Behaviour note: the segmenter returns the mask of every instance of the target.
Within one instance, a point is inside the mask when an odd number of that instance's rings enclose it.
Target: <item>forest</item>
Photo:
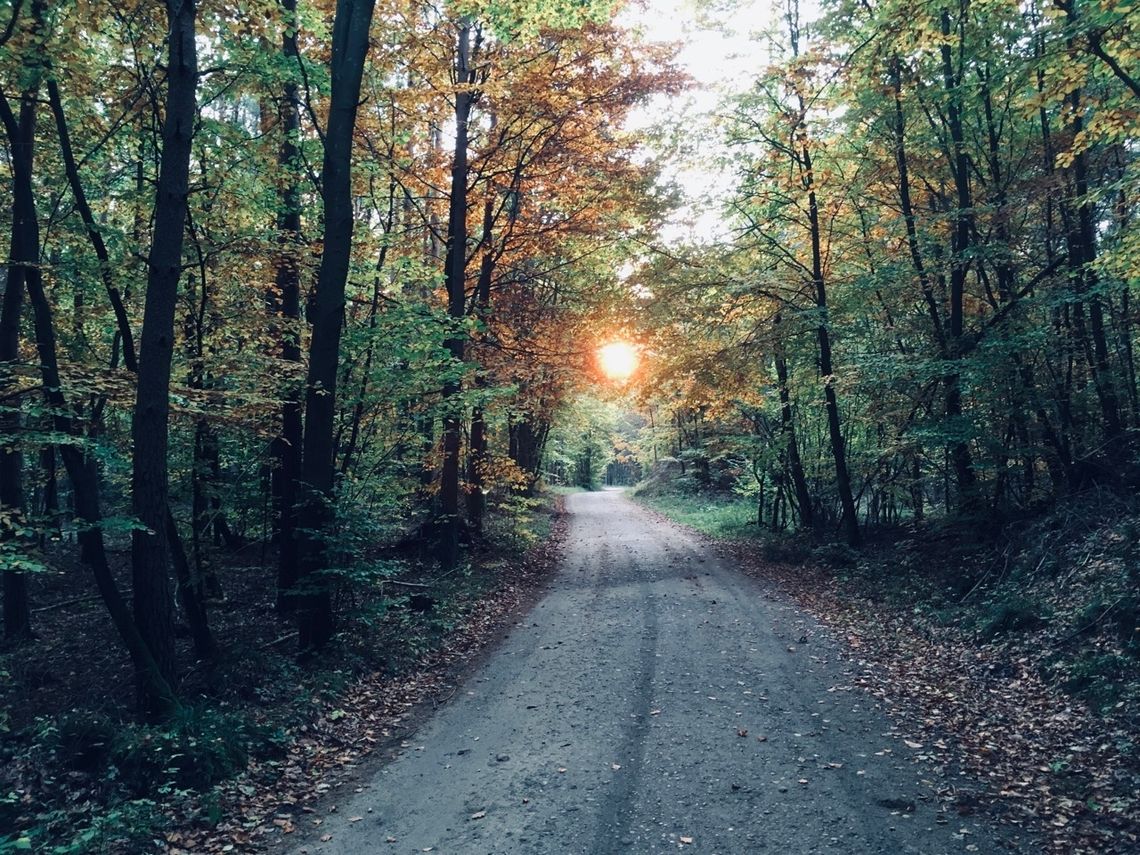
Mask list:
[[[793,591],[814,586],[922,623],[916,633],[998,647],[1083,711],[1106,777],[1075,771],[1048,792],[1060,851],[1125,851],[1140,831],[1140,394],[1133,331],[1140,278],[1140,10],[1134,0],[831,0],[813,4],[688,3],[704,26],[745,31],[749,70],[691,122],[696,81],[679,42],[651,38],[644,22],[665,13],[649,0],[0,0],[0,160],[3,164],[0,354],[0,852],[254,851],[301,821],[263,798],[289,791],[294,805],[323,793],[319,778],[379,742],[525,606],[558,564],[568,492],[635,483],[634,500],[782,569]]]

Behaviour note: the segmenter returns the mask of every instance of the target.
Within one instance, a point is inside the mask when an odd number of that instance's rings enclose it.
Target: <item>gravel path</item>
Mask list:
[[[327,816],[306,852],[346,855],[369,853],[646,853],[682,850],[698,853],[907,853],[994,852],[999,848],[981,821],[950,812],[940,824],[932,769],[913,761],[914,749],[889,734],[890,724],[863,692],[851,690],[837,647],[810,617],[779,595],[722,564],[690,534],[649,514],[615,490],[569,496],[570,526],[563,565],[550,590],[493,655],[466,680],[452,701],[422,727],[401,756]]]

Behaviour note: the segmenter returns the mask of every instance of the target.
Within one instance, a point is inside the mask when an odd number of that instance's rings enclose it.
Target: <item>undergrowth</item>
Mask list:
[[[468,550],[468,561],[446,573],[420,556],[345,551],[335,572],[340,613],[346,616],[334,641],[319,656],[300,661],[295,654],[295,635],[288,632],[268,643],[251,640],[227,644],[227,658],[193,668],[182,693],[195,700],[162,725],[137,724],[125,707],[112,704],[64,709],[17,728],[0,718],[0,855],[34,852],[68,855],[153,852],[162,849],[171,806],[183,801],[198,805],[196,821],[212,827],[222,820],[222,810],[214,793],[218,785],[242,773],[253,759],[271,767],[284,757],[293,738],[364,675],[393,676],[411,671],[422,658],[445,643],[500,580],[504,565],[552,534],[551,500],[508,497],[493,502],[483,538]],[[0,701],[19,697],[21,673],[0,660]],[[236,606],[253,609],[249,621],[271,620],[265,602]]]

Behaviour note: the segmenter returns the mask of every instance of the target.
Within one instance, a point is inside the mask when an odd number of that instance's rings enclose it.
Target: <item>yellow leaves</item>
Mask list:
[[[1130,105],[1100,110],[1093,114],[1086,130],[1082,132],[1080,142],[1074,141],[1075,148],[1088,145],[1094,136],[1103,142],[1125,142],[1135,139],[1140,133],[1140,111]]]

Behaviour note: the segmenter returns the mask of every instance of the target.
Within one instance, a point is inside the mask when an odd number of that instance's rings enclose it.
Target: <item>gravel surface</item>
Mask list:
[[[890,734],[890,724],[867,694],[850,689],[838,643],[783,596],[720,562],[692,534],[643,510],[615,490],[569,496],[570,529],[562,568],[547,594],[446,705],[411,738],[402,754],[328,815],[304,851],[332,855],[393,852],[492,853],[648,853],[681,850],[704,853],[938,853],[999,851],[993,835],[978,818],[939,813],[937,773],[912,757],[918,752]]]

